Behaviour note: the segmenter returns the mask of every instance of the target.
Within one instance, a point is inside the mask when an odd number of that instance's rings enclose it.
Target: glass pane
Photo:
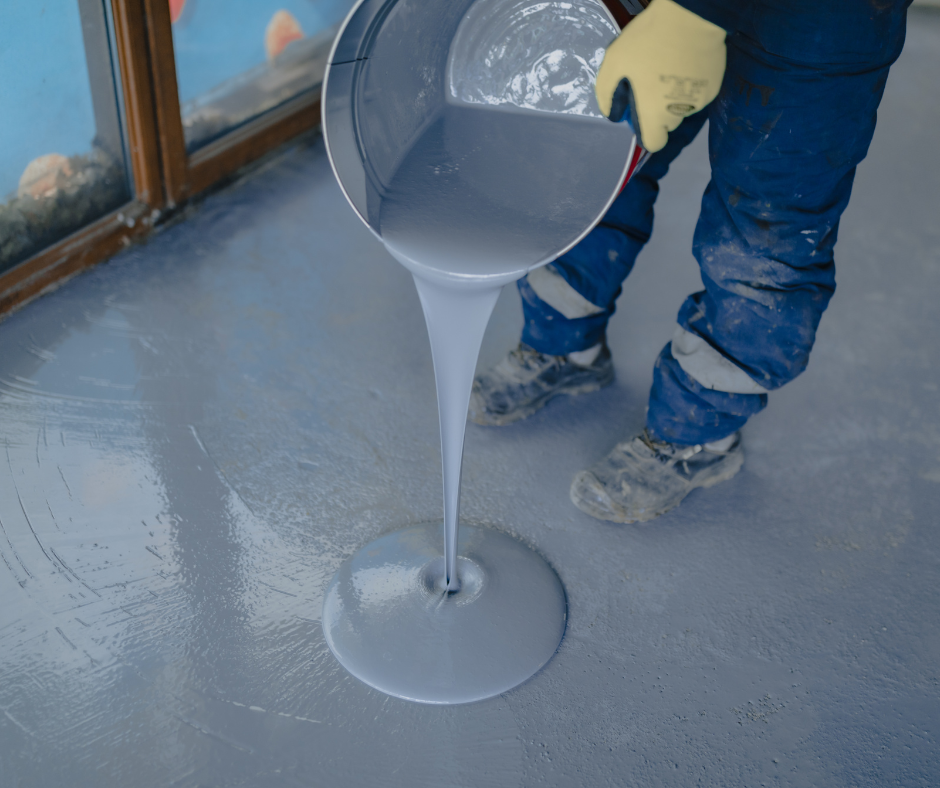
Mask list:
[[[2,0],[2,23],[0,27],[0,201],[0,273],[130,200],[131,194],[121,128],[108,19],[103,0],[58,0],[46,4],[30,0]]]
[[[169,0],[181,110],[187,148],[190,152],[259,115],[303,93],[318,88],[322,80],[327,55],[340,23],[353,4],[353,0]]]

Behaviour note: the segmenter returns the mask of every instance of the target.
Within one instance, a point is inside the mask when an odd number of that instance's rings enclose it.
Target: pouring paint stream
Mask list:
[[[456,574],[460,483],[467,414],[475,365],[486,327],[499,295],[500,288],[471,289],[438,284],[415,274],[415,281],[425,316],[431,344],[437,393],[441,439],[444,509],[444,572],[443,587],[449,592],[459,591],[459,579]]]
[[[461,465],[468,407],[475,366],[485,329],[502,285],[519,278],[539,260],[549,257],[590,225],[606,197],[615,190],[620,173],[605,156],[584,160],[571,154],[587,145],[610,150],[622,149],[623,129],[603,119],[520,110],[514,107],[486,107],[448,104],[411,147],[385,189],[379,213],[382,238],[389,252],[412,271],[426,318],[435,371],[441,435],[444,504],[445,577],[443,587],[454,593],[460,587],[456,573]],[[524,141],[526,157],[516,155],[517,146]]]

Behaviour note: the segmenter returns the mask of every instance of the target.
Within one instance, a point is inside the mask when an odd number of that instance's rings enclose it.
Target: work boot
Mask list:
[[[702,445],[687,446],[657,440],[645,429],[640,435],[629,441],[618,444],[607,456],[588,470],[577,473],[570,490],[571,501],[585,513],[599,519],[621,523],[646,522],[677,506],[687,494],[697,487],[708,487],[733,477],[742,466],[744,457],[739,432],[722,440]]]
[[[469,420],[484,426],[503,426],[528,417],[548,403],[552,398],[564,394],[572,395],[593,392],[613,382],[614,376],[613,365],[609,349],[602,343],[591,361],[582,356],[590,351],[565,355],[550,355],[539,353],[522,342],[491,370],[476,377],[473,384],[469,409]]]

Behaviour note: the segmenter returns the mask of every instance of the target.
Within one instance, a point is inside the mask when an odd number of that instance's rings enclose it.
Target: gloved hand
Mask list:
[[[666,145],[669,131],[678,127],[684,118],[702,109],[718,95],[726,64],[726,31],[670,0],[652,0],[648,7],[634,18],[607,49],[596,79],[595,90],[601,111],[612,120],[619,122],[629,107],[631,124],[642,146],[653,153]]]

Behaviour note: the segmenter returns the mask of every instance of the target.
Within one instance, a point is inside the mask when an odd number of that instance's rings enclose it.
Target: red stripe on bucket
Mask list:
[[[622,191],[638,169],[640,164],[644,161],[647,154],[647,151],[638,144],[635,149],[626,176],[620,189]]]

